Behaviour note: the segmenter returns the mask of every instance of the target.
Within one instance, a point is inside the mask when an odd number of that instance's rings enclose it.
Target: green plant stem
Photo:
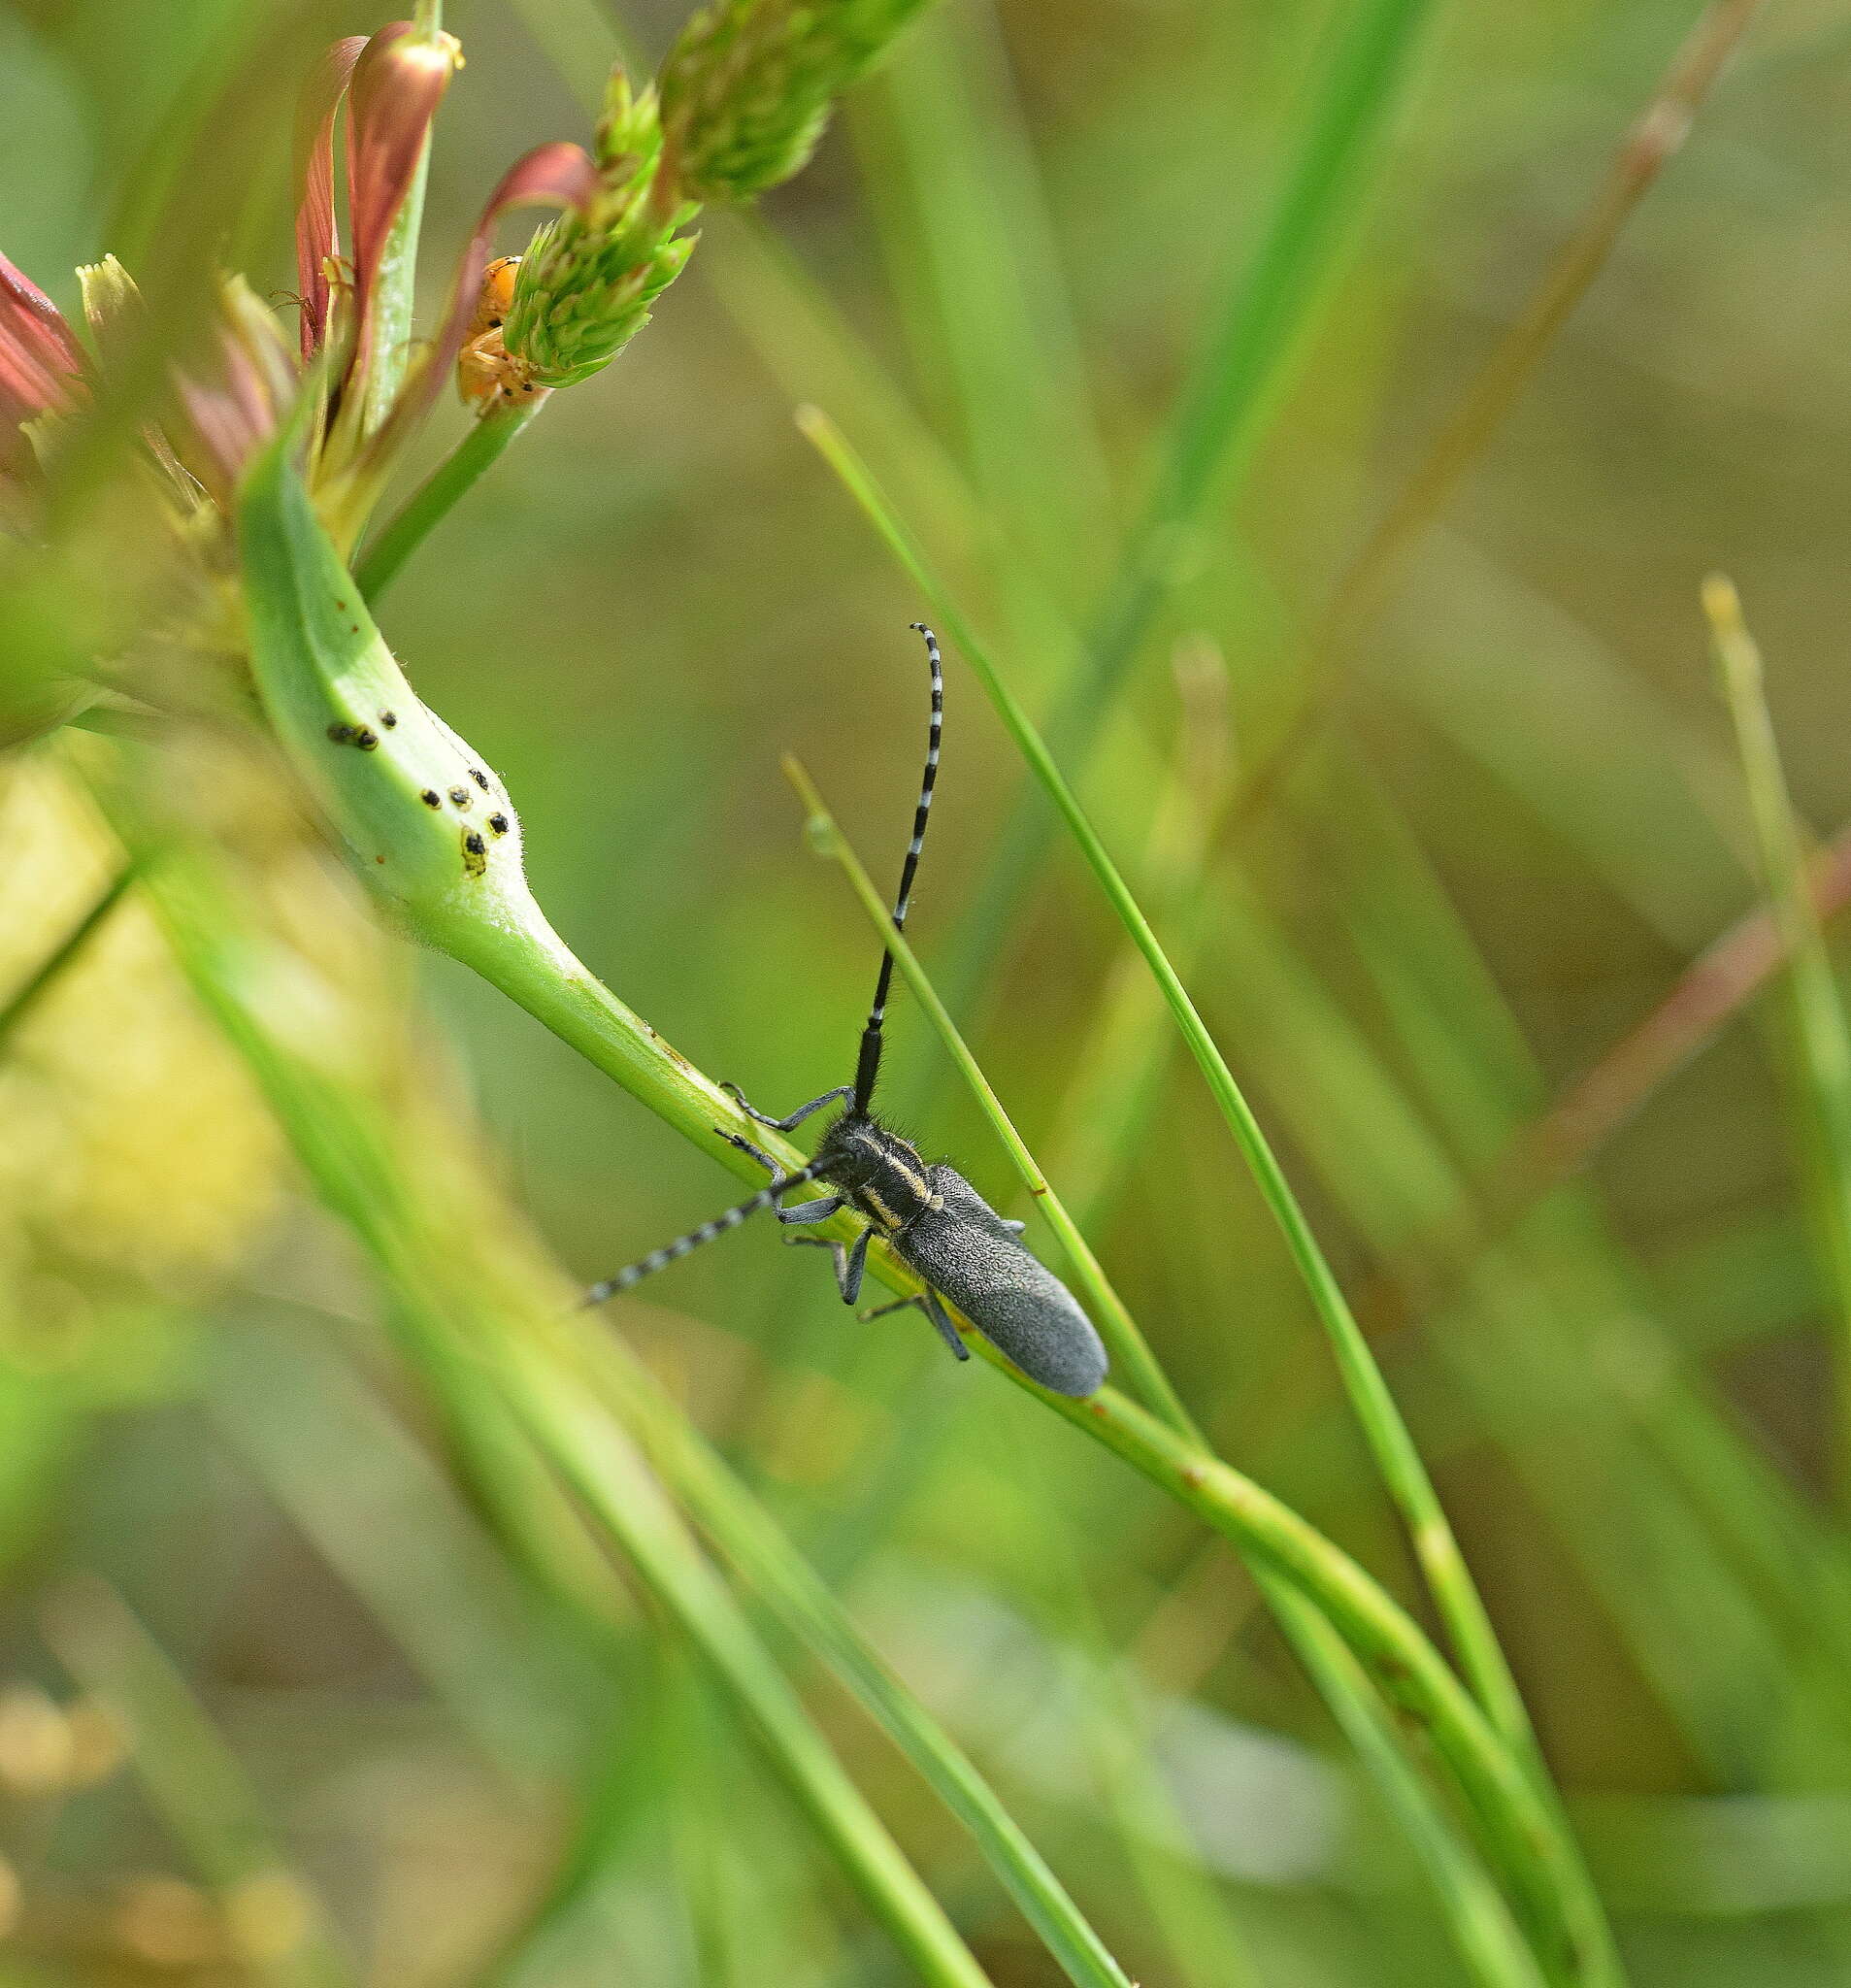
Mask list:
[[[1282,1577],[1327,1619],[1405,1721],[1425,1730],[1475,1813],[1500,1867],[1521,1895],[1546,1975],[1552,1981],[1618,1983],[1622,1978],[1598,1900],[1551,1805],[1489,1725],[1481,1708],[1410,1617],[1363,1569],[1286,1506],[1228,1464],[1207,1455],[1110,1388],[1081,1403],[1055,1397],[1023,1382],[1069,1420],[1083,1428],[1191,1509],[1251,1561]]]
[[[1500,1891],[1404,1756],[1405,1740],[1363,1666],[1328,1621],[1295,1589],[1276,1575],[1255,1569],[1256,1581],[1294,1650],[1384,1800],[1437,1891],[1463,1959],[1484,1988],[1544,1988],[1547,1978]]]
[[[1405,1422],[1292,1188],[1245,1097],[1112,860],[1041,739],[868,470],[824,414],[812,408],[800,412],[799,423],[957,643],[1028,764],[1057,808],[1102,888],[1151,970],[1285,1241],[1330,1339],[1350,1399],[1471,1688],[1551,1813],[1553,1833],[1568,1850],[1601,1937],[1606,1978],[1618,1979],[1618,1965],[1603,1919],[1562,1818],[1523,1701],[1440,1503]]]
[[[475,420],[468,434],[368,544],[353,570],[364,599],[371,603],[382,593],[417,547],[531,421],[547,396],[542,395],[489,412]]]
[[[1331,1622],[1406,1721],[1430,1734],[1533,1925],[1552,1981],[1583,1988],[1619,1978],[1603,1965],[1599,1911],[1577,1890],[1578,1866],[1541,1795],[1419,1627],[1363,1569],[1271,1494],[1107,1388],[1084,1403],[1064,1402],[1017,1376],[1019,1384],[1090,1434],[1305,1596]],[[278,974],[256,953],[207,859],[165,853],[149,892],[184,972],[252,1071],[319,1191],[358,1236],[421,1338],[436,1342],[484,1314],[495,1299],[466,1265],[449,1271],[446,1242],[411,1210],[365,1095],[308,1061],[309,1044],[281,1037],[262,1004]],[[521,1365],[508,1379],[519,1416],[603,1525],[640,1556],[636,1562],[730,1688],[744,1660],[746,1628],[720,1622],[728,1600],[704,1564],[684,1566],[666,1516],[647,1501],[646,1474],[611,1441],[611,1424],[589,1408],[584,1379],[562,1380],[531,1329],[482,1326],[511,1342]],[[552,1001],[528,984],[524,1005],[685,1130],[714,1142],[706,1103],[729,1103],[560,950],[549,975],[561,991]],[[927,1938],[916,1927],[903,1935],[894,1923],[924,1909],[888,1868],[885,1849],[868,1864],[866,1835],[885,1836],[829,1756],[816,1757],[812,1735],[781,1684],[739,1676],[742,1703],[777,1766],[835,1846],[845,1830],[845,1866],[903,1944]],[[134,824],[117,790],[105,786],[107,812],[133,836]],[[890,1259],[874,1258],[876,1274],[899,1291],[910,1286]],[[1007,1373],[1015,1372],[979,1338],[974,1349]]]
[[[1129,1988],[1125,1975],[1052,1872],[967,1756],[896,1678],[824,1583],[621,1342],[603,1337],[585,1348],[586,1368],[602,1400],[723,1556],[788,1627],[840,1675],[977,1842],[1021,1910],[1076,1988]]]
[[[1346,1387],[1472,1686],[1502,1733],[1532,1756],[1535,1742],[1525,1707],[1410,1435],[1298,1201],[1250,1106],[1128,887],[1044,744],[858,456],[824,414],[807,408],[799,422],[956,641],[1026,761],[1059,811],[1109,901],[1149,967],[1282,1234],[1335,1349]]]
[[[1421,458],[1339,577],[1309,642],[1299,712],[1245,783],[1239,811],[1242,822],[1257,819],[1300,756],[1322,731],[1344,689],[1349,651],[1381,600],[1396,568],[1436,520],[1524,394],[1555,341],[1611,257],[1628,221],[1688,136],[1691,123],[1766,0],[1713,0],[1677,48],[1649,103],[1630,126],[1592,203],[1429,443]]]
[[[357,1237],[418,1343],[443,1344],[463,1332],[476,1354],[492,1358],[513,1410],[715,1674],[793,1797],[920,1975],[937,1988],[990,1988],[986,1976],[807,1715],[790,1687],[634,1450],[595,1405],[572,1363],[561,1361],[545,1328],[544,1303],[445,1235],[441,1212],[418,1206],[392,1157],[389,1132],[369,1093],[311,1058],[309,1044],[287,1034],[266,1003],[279,965],[247,926],[219,871],[201,853],[171,850],[146,869],[147,888],[182,970],[255,1077],[316,1189]],[[111,818],[132,836],[134,817],[116,789],[106,785],[102,794]]]
[[[1785,952],[1796,1078],[1808,1143],[1809,1196],[1821,1255],[1838,1316],[1839,1342],[1836,1359],[1838,1474],[1841,1498],[1851,1503],[1851,1032],[1806,876],[1804,840],[1795,816],[1766,695],[1761,655],[1743,621],[1734,584],[1717,575],[1703,585],[1703,607],[1710,621],[1722,688],[1732,716],[1767,889]]]
[[[1431,0],[1367,0],[1347,12],[1302,127],[1303,143],[1287,168],[1253,252],[1238,261],[1225,282],[1225,303],[1203,344],[1167,424],[1150,496],[1096,614],[1079,660],[1047,721],[1047,734],[1061,761],[1081,766],[1113,701],[1113,688],[1137,655],[1213,506],[1225,499],[1255,458],[1268,417],[1285,391],[1365,196],[1364,172],[1401,93]],[[1004,825],[988,874],[963,928],[947,984],[954,1009],[965,1006],[976,974],[995,957],[1050,832],[1045,815],[1025,796]]]
[[[525,1336],[510,1336],[502,1370],[519,1411],[597,1520],[617,1540],[651,1590],[673,1614],[762,1736],[792,1791],[834,1854],[858,1882],[923,1980],[965,1988],[989,1988],[987,1976],[842,1768],[717,1577],[691,1545],[658,1485],[574,1372]]]
[[[1402,1740],[1367,1674],[1323,1615],[1277,1571],[1262,1564],[1251,1569],[1268,1604],[1371,1774],[1377,1780],[1435,1883],[1465,1957],[1487,1988],[1512,1988],[1543,1979],[1504,1902],[1479,1863],[1461,1841],[1402,1751]],[[813,844],[837,860],[907,982],[981,1106],[1068,1254],[1076,1277],[1115,1354],[1127,1360],[1155,1411],[1185,1441],[1203,1449],[1207,1446],[1134,1320],[1003,1108],[912,950],[893,923],[891,912],[800,764],[787,756],[784,769],[809,812],[808,832]]]
[[[117,905],[136,878],[133,863],[122,866],[68,935],[0,1008],[0,1045],[74,960]]]

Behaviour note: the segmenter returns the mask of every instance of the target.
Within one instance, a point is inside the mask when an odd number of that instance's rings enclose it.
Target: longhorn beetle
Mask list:
[[[843,1303],[854,1306],[861,1290],[870,1240],[876,1231],[926,1284],[922,1293],[859,1314],[865,1320],[915,1306],[923,1310],[959,1360],[970,1353],[939,1300],[942,1293],[1028,1375],[1055,1393],[1077,1397],[1092,1394],[1105,1379],[1107,1358],[1095,1329],[1070,1292],[1018,1240],[1023,1224],[999,1217],[965,1178],[946,1164],[927,1165],[914,1147],[879,1121],[871,1109],[882,1053],[884,1017],[893,973],[893,954],[883,950],[874,1002],[862,1034],[854,1081],[824,1093],[778,1119],[756,1109],[731,1084],[722,1085],[753,1121],[787,1134],[825,1106],[846,1100],[808,1165],[786,1175],[769,1154],[743,1137],[715,1128],[728,1142],[765,1167],[773,1177],[762,1191],[590,1288],[583,1303],[598,1305],[768,1208],[786,1228],[818,1223],[850,1206],[870,1221],[848,1246],[831,1239],[790,1235],[785,1241],[829,1248]],[[914,822],[891,919],[896,933],[905,926],[938,773],[942,718],[942,670],[938,641],[924,623],[910,624],[924,639],[932,679],[929,746]],[[791,1206],[781,1206],[783,1196],[813,1180],[834,1191]]]

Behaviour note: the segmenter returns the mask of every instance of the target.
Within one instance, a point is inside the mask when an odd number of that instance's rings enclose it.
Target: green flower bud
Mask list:
[[[599,190],[584,212],[570,211],[539,231],[522,258],[503,337],[508,351],[527,369],[535,384],[550,388],[573,384],[602,368],[647,323],[654,301],[679,274],[698,238],[676,234],[697,212],[692,204],[674,200],[665,211],[660,199],[663,136],[653,90],[635,97],[620,67],[612,72],[598,136]]]

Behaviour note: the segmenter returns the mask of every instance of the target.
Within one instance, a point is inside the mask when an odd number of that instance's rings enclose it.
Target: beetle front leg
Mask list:
[[[722,1081],[718,1087],[734,1099],[744,1113],[755,1122],[782,1133],[789,1133],[813,1113],[829,1104],[852,1096],[852,1086],[840,1086],[830,1090],[801,1106],[792,1112],[780,1118],[764,1112],[744,1099],[738,1086],[730,1081]]]
[[[778,1224],[786,1226],[819,1222],[830,1218],[847,1205],[844,1196],[829,1195],[791,1205],[775,1207],[773,1212]],[[716,1135],[762,1165],[772,1176],[771,1186],[775,1189],[789,1177],[772,1156],[742,1136],[715,1126]]]

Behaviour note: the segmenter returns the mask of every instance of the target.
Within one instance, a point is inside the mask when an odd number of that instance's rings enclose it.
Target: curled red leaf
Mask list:
[[[383,28],[367,42],[354,66],[350,84],[348,127],[348,189],[358,319],[363,347],[373,289],[394,219],[409,193],[432,121],[457,61],[456,44],[447,36],[428,34],[402,20]]]

